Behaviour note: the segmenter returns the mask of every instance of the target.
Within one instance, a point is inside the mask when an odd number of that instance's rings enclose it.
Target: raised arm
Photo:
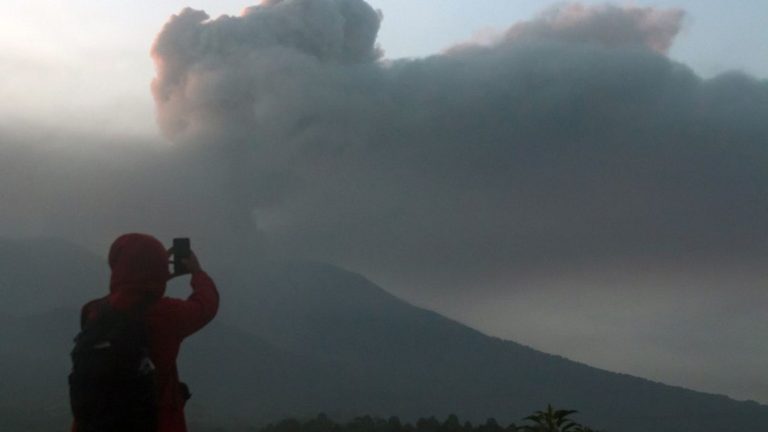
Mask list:
[[[193,291],[188,298],[184,300],[178,311],[178,326],[180,334],[184,337],[189,336],[200,329],[211,321],[217,315],[219,304],[219,294],[215,284],[208,274],[201,270],[192,273],[191,286]]]
[[[191,287],[193,291],[186,300],[171,300],[168,305],[174,320],[172,324],[175,328],[178,336],[186,337],[201,329],[215,317],[218,311],[219,303],[219,293],[213,280],[201,268],[194,253],[184,262],[191,273]]]

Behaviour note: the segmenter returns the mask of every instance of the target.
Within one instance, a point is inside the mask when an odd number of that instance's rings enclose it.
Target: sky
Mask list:
[[[713,1],[547,4],[539,1],[369,1],[319,1],[304,9],[285,4],[248,9],[245,2],[96,2],[4,2],[0,28],[0,180],[0,195],[7,204],[0,218],[0,236],[59,235],[97,249],[122,231],[137,229],[171,236],[182,228],[204,237],[255,238],[273,254],[325,260],[360,272],[397,295],[489,333],[597,366],[696,389],[768,402],[768,383],[762,373],[768,354],[768,327],[764,319],[768,215],[767,141],[768,79],[768,3],[736,0],[724,8]],[[170,222],[185,214],[184,227]]]

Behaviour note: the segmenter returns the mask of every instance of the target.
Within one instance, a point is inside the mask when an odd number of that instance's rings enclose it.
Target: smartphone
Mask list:
[[[189,269],[180,260],[191,257],[191,247],[189,238],[173,238],[173,257],[174,255],[173,263],[174,269],[173,273],[177,275],[189,273]]]

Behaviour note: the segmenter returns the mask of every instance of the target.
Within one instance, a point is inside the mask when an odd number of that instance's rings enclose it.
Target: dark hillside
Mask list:
[[[192,388],[189,415],[191,424],[206,428],[255,426],[293,416],[306,417],[322,412],[341,420],[367,414],[385,418],[395,415],[406,421],[433,415],[443,419],[452,413],[476,423],[493,416],[503,423],[515,422],[550,403],[559,407],[578,409],[583,422],[597,428],[625,432],[716,432],[760,430],[768,423],[768,407],[655,383],[626,375],[607,372],[486,335],[434,313],[405,303],[360,276],[323,263],[265,263],[237,267],[244,270],[210,269],[222,291],[223,307],[217,321],[187,342],[180,360],[182,375]],[[66,395],[67,356],[77,327],[78,308],[73,306],[41,312],[0,316],[0,386],[0,431],[66,430],[69,416]],[[85,286],[107,286],[103,262],[70,245],[71,251],[58,251],[82,264],[75,273],[68,272],[70,292],[66,302],[80,304],[95,295]],[[37,281],[40,293],[56,293],[63,284],[54,282],[62,270],[40,265],[40,255],[13,254],[16,280]]]

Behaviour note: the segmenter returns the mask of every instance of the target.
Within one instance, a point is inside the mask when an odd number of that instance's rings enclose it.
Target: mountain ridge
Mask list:
[[[453,414],[475,422],[492,416],[504,422],[516,421],[549,403],[559,407],[578,409],[585,423],[611,431],[739,431],[760,428],[768,421],[768,406],[686,389],[615,372],[610,372],[489,335],[428,310],[406,303],[359,274],[321,263],[264,260],[248,265],[233,263],[231,267],[211,269],[222,292],[222,309],[216,321],[186,342],[179,360],[182,377],[190,382],[194,396],[189,407],[190,425],[242,428],[292,416],[312,416],[321,411],[340,419],[361,415],[396,416],[406,419]],[[19,416],[1,420],[8,423],[2,430],[45,430],[68,419],[65,378],[68,365],[67,353],[77,327],[78,309],[72,305],[20,317],[2,311],[0,339],[20,343],[4,345],[0,362],[4,380],[14,400],[0,400],[0,412],[26,412],[14,401],[38,402],[52,408],[32,421]],[[48,259],[43,251],[27,263],[30,254],[0,255],[6,266],[30,267]],[[94,287],[75,289],[79,281],[69,281],[75,302],[86,302]],[[43,268],[41,281],[49,280]],[[95,257],[92,265],[104,265]],[[88,274],[84,266],[77,274]],[[41,289],[56,290],[58,285]]]

